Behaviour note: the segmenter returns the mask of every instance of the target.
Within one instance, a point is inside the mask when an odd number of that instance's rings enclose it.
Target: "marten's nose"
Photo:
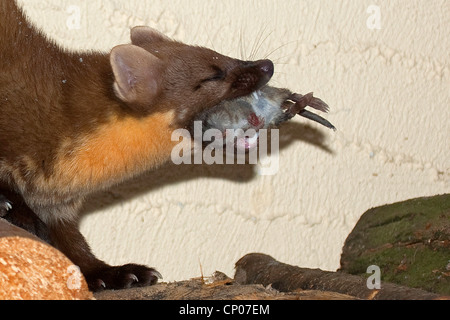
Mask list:
[[[249,61],[242,61],[239,66],[235,70],[235,75],[236,75],[231,87],[232,89],[229,99],[247,95],[257,90],[258,90],[269,82],[274,73],[274,66],[271,60],[267,60]]]
[[[255,62],[255,64],[259,65],[260,70],[262,71],[264,75],[268,77],[269,79],[273,76],[274,72],[274,65],[272,61],[267,59],[265,60],[260,60]]]
[[[274,65],[272,61],[267,59],[265,60],[259,60],[254,62],[254,67],[257,71],[258,69],[259,76],[259,80],[256,84],[256,88],[254,89],[258,89],[267,84],[270,80],[274,73]]]

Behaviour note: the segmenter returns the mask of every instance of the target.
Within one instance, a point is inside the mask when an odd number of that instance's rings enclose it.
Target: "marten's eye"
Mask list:
[[[202,80],[201,82],[204,83],[204,82],[217,81],[224,80],[226,76],[226,74],[223,70],[216,66],[212,66],[210,67],[214,70],[214,74],[211,76]]]
[[[198,83],[198,85],[194,87],[194,89],[195,91],[201,88],[204,83],[209,82],[221,81],[225,79],[226,77],[226,72],[220,69],[220,68],[216,66],[212,66],[210,67],[214,70],[214,74],[209,77],[202,80]]]
[[[223,80],[225,78],[224,74],[216,74],[212,76],[203,80],[202,82],[217,81]]]

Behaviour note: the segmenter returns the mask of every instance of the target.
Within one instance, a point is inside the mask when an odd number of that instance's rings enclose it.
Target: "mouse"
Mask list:
[[[224,138],[217,142],[225,144],[232,143],[237,148],[244,150],[249,150],[257,146],[259,134],[259,130],[277,128],[297,115],[316,122],[332,130],[336,131],[335,126],[322,117],[306,109],[307,106],[325,113],[329,111],[329,107],[324,101],[310,93],[304,95],[296,93],[284,88],[277,88],[269,85],[265,85],[260,89],[248,95],[234,99],[226,100],[215,106],[201,113],[196,117],[196,121],[201,121],[203,133],[211,129],[219,130]]]

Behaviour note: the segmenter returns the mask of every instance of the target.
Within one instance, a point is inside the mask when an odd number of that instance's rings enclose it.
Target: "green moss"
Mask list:
[[[380,267],[381,273],[381,280],[399,284],[415,288],[421,288],[425,290],[450,295],[450,271],[445,269],[450,261],[449,251],[440,250],[431,251],[426,248],[390,248],[376,253],[364,255],[355,260],[351,269],[346,272],[363,276],[370,276],[366,272],[368,266],[373,265]]]
[[[349,273],[369,276],[366,272],[368,266],[373,265],[379,266],[381,270],[382,281],[386,281],[448,295],[450,295],[450,270],[448,270],[450,261],[450,195],[443,195],[434,197],[414,199],[368,210],[361,218],[357,225],[348,238],[344,247],[341,262],[342,266],[341,270]]]

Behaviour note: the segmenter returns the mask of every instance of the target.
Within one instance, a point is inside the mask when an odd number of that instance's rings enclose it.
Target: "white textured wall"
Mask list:
[[[156,267],[169,280],[179,280],[200,275],[200,264],[206,276],[217,269],[233,275],[233,264],[242,255],[255,251],[267,253],[282,261],[296,265],[334,270],[338,268],[342,244],[362,213],[370,207],[414,197],[450,192],[450,0],[347,1],[313,0],[306,1],[179,0],[175,1],[151,0],[45,0],[21,0],[31,18],[52,37],[69,48],[108,50],[115,45],[128,42],[129,26],[150,25],[181,41],[211,47],[225,54],[247,58],[264,58],[267,54],[277,65],[272,85],[287,87],[301,93],[312,91],[331,105],[331,113],[327,117],[339,130],[335,133],[299,118],[281,129],[280,134],[283,139],[280,172],[273,176],[258,176],[252,166],[168,166],[96,197],[86,207],[81,226],[96,254],[110,263],[138,262]],[[380,14],[380,25],[373,18],[378,9]]]

